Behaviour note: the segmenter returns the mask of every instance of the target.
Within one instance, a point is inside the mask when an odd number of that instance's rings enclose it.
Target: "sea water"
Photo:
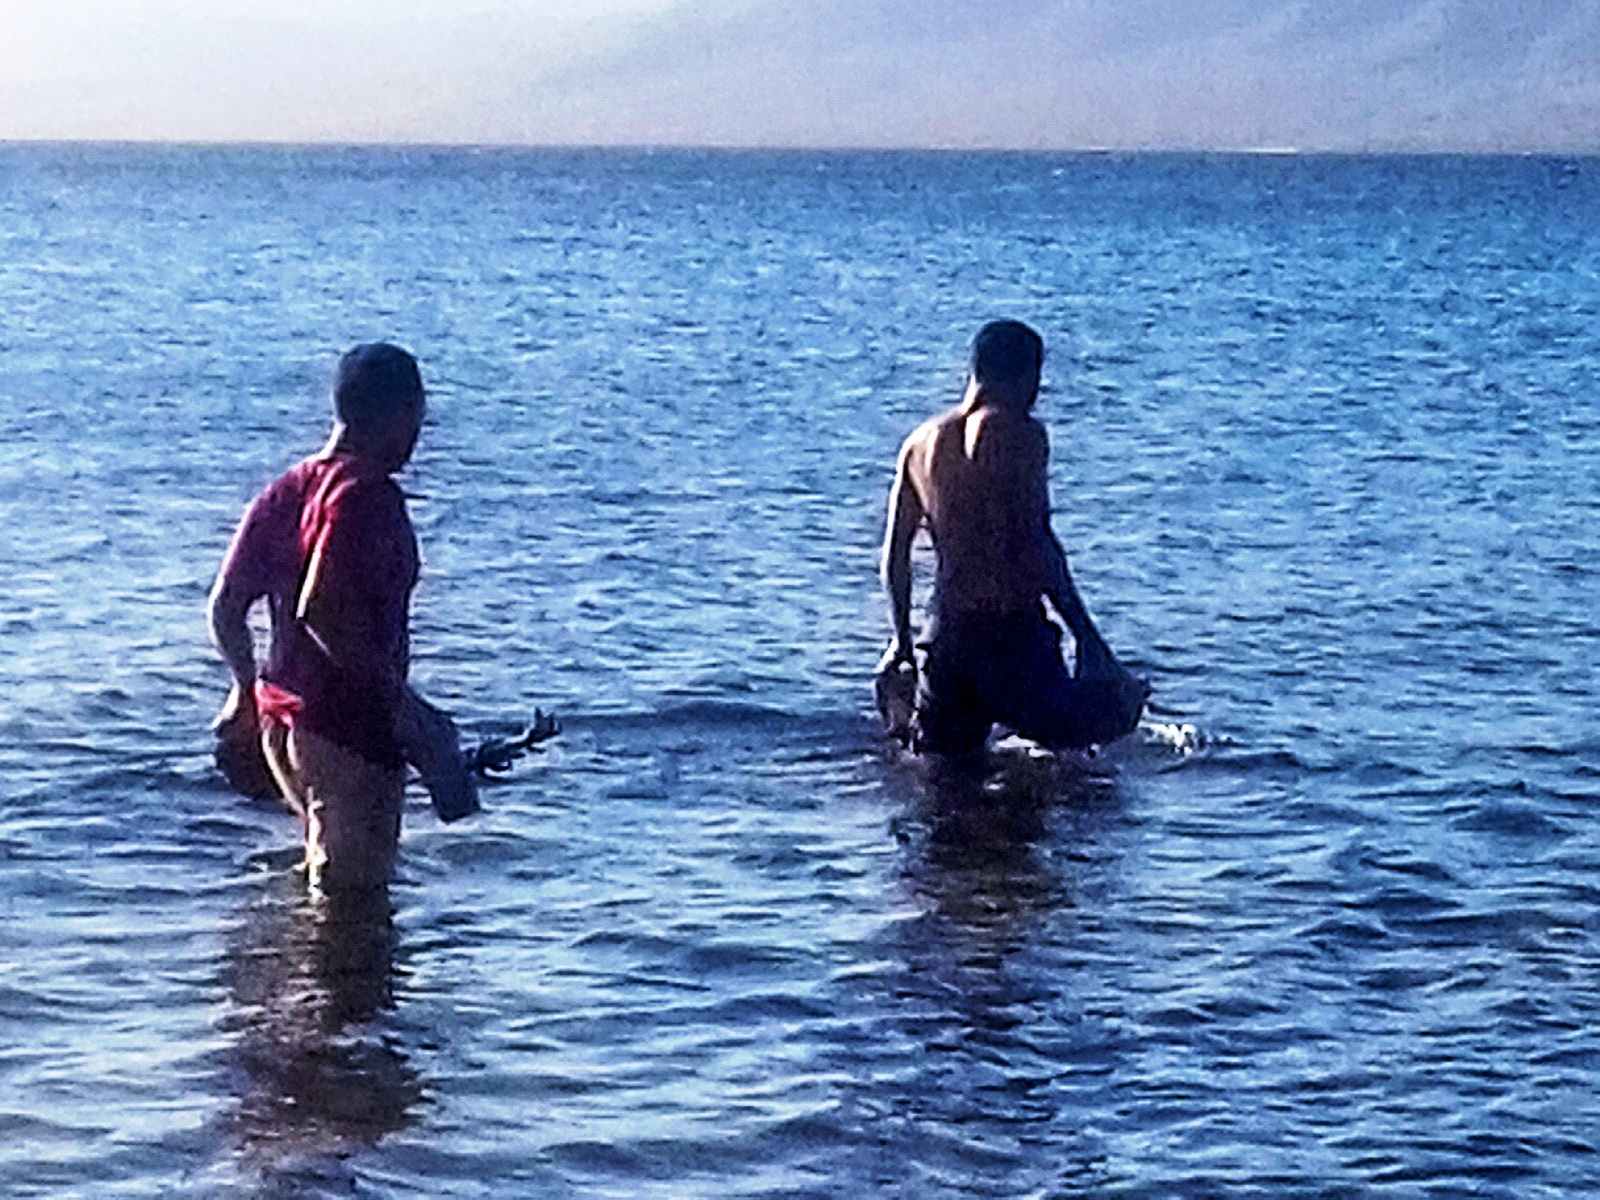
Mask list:
[[[0,1184],[5,1196],[746,1197],[1575,1196],[1600,1189],[1600,679],[1600,161],[1574,160],[10,146],[0,149]],[[327,384],[338,351],[374,337],[401,341],[421,358],[432,408],[406,487],[423,548],[413,676],[479,737],[556,708],[565,735],[486,794],[481,817],[444,828],[414,793],[389,906],[337,911],[306,896],[289,816],[228,794],[209,763],[207,726],[226,688],[202,615],[208,586],[244,503],[326,436]],[[959,397],[964,346],[981,321],[1005,314],[1043,331],[1055,523],[1088,604],[1113,646],[1155,686],[1149,726],[1108,771],[1055,771],[1024,757],[1000,795],[952,806],[884,745],[870,714],[869,674],[889,632],[874,562],[896,447],[913,425]]]

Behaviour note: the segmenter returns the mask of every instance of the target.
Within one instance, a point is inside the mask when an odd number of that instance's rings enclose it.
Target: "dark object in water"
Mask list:
[[[533,722],[516,738],[490,738],[468,753],[461,751],[458,729],[446,714],[409,690],[397,719],[397,732],[407,761],[416,769],[439,818],[448,823],[478,812],[477,780],[508,772],[517,759],[562,732],[558,718],[536,710]],[[234,713],[215,725],[214,761],[231,788],[248,799],[280,800],[280,792],[263,752],[259,727],[254,711]]]
[[[448,715],[408,688],[397,715],[396,730],[406,760],[415,768],[439,818],[447,823],[479,812],[476,776],[466,754],[461,749],[458,729]]]
[[[436,812],[442,821],[451,822],[478,812],[477,781],[508,771],[518,758],[561,732],[557,717],[536,710],[534,721],[517,738],[490,738],[468,753],[461,750],[458,730],[448,716],[409,690],[399,717],[400,740],[408,760],[416,767]]]
[[[1081,735],[1086,743],[1095,746],[1105,746],[1131,733],[1137,728],[1151,690],[1149,682],[1131,672],[1119,662],[1099,632],[1091,627],[1087,635],[1077,641],[1075,678],[1081,693]]]
[[[509,771],[519,757],[536,749],[540,744],[561,734],[561,726],[555,714],[546,714],[536,709],[533,722],[518,737],[509,739],[488,738],[465,757],[469,768],[481,777],[489,778]]]
[[[257,800],[278,800],[280,793],[264,754],[256,714],[251,710],[234,712],[214,725],[215,741],[213,755],[215,764],[231,788],[244,797]]]

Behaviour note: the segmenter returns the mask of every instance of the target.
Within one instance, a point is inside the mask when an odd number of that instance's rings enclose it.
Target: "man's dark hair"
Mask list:
[[[971,358],[971,373],[981,383],[1006,384],[1018,382],[1038,373],[1042,366],[1044,351],[1044,342],[1037,332],[1022,322],[1007,319],[993,321],[983,326],[974,339]]]
[[[394,416],[422,398],[424,391],[417,361],[407,350],[388,343],[369,343],[356,346],[344,354],[339,361],[334,388],[334,408],[339,419],[352,428],[365,428]]]

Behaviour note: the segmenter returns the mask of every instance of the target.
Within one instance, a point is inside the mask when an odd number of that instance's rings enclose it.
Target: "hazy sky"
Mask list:
[[[279,0],[0,0],[0,139],[24,138],[792,145],[1390,149],[1600,150],[1600,0],[567,0]]]

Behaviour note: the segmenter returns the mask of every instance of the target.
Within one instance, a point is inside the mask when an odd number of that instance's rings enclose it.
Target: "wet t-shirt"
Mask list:
[[[402,760],[393,729],[398,690],[373,688],[353,678],[332,660],[297,618],[307,585],[315,588],[318,604],[346,613],[360,613],[367,643],[359,649],[370,670],[402,682],[407,670],[409,601],[419,570],[417,543],[399,487],[389,477],[359,472],[355,460],[345,454],[310,458],[286,472],[255,499],[245,514],[221,570],[230,587],[247,596],[269,598],[272,643],[256,689],[263,718],[303,727],[382,765],[399,766]]]

